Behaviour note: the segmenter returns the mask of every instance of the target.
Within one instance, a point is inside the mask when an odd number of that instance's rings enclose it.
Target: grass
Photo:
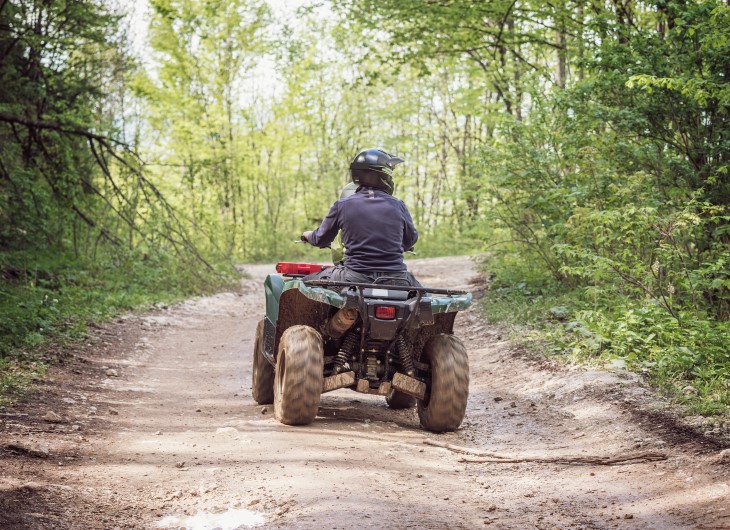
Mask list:
[[[11,403],[16,399],[24,394],[32,382],[42,378],[45,374],[48,368],[48,364],[38,361],[32,361],[16,359],[0,359],[0,408]]]
[[[106,255],[93,262],[79,259],[70,254],[42,252],[14,253],[0,253],[0,404],[5,404],[22,396],[34,379],[42,378],[49,364],[53,362],[53,351],[61,351],[65,347],[86,337],[87,324],[106,321],[121,313],[151,307],[158,302],[173,303],[194,294],[214,291],[235,281],[235,276],[210,274],[200,277],[191,267],[178,263],[173,256]]]
[[[681,324],[651,301],[627,297],[607,286],[600,289],[596,287],[569,289],[552,281],[547,275],[518,260],[502,255],[491,259],[486,265],[494,277],[482,301],[489,319],[512,330],[512,339],[528,347],[565,360],[595,366],[619,365],[647,375],[652,385],[686,408],[688,414],[730,418],[730,362],[726,337],[730,335],[730,323],[716,322],[706,315],[686,315]]]

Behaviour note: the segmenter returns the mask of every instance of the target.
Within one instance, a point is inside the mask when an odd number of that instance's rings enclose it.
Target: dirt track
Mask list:
[[[435,436],[420,430],[415,411],[390,411],[382,399],[344,390],[324,396],[316,422],[306,427],[285,427],[274,420],[272,408],[256,405],[250,396],[251,354],[255,325],[264,312],[261,282],[271,266],[254,266],[240,294],[224,293],[141,316],[126,317],[98,331],[96,342],[75,353],[42,384],[32,401],[2,412],[0,428],[0,529],[132,528],[244,528],[256,524],[271,528],[626,528],[730,528],[730,456],[712,443],[684,435],[644,410],[652,398],[635,377],[605,372],[556,369],[524,356],[485,321],[477,306],[457,317],[457,334],[465,340],[469,352],[472,382],[467,416],[459,432]],[[641,451],[666,452],[666,461],[610,466],[539,463],[461,463],[462,454],[423,444],[426,438],[501,454],[539,457],[609,455]],[[478,289],[481,282],[465,257],[409,261],[409,267],[425,285]],[[42,418],[51,410],[61,418]]]

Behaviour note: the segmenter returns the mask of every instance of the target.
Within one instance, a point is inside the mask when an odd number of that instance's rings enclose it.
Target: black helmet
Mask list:
[[[352,181],[359,186],[376,187],[392,195],[394,188],[392,176],[394,167],[399,164],[405,161],[401,158],[392,156],[381,149],[371,148],[360,151],[356,156],[350,165],[350,169]]]

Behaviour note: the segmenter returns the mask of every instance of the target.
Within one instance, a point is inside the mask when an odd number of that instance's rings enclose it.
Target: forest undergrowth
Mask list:
[[[602,293],[596,288],[567,289],[539,267],[529,266],[512,256],[491,254],[483,266],[491,279],[482,302],[487,320],[508,328],[512,340],[536,354],[565,363],[575,363],[588,367],[621,371],[626,370],[639,374],[672,403],[680,414],[713,417],[722,422],[730,421],[730,381],[728,377],[727,347],[728,323],[711,319],[702,313],[688,315],[680,323],[654,300],[628,296],[608,290]]]

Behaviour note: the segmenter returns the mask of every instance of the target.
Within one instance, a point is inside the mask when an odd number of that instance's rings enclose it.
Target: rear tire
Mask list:
[[[263,405],[274,403],[274,368],[266,359],[263,354],[264,332],[264,319],[257,324],[253,356],[252,377],[252,398],[259,404]]]
[[[389,393],[386,396],[386,402],[388,406],[392,409],[406,409],[413,408],[416,403],[416,398],[410,395],[394,389],[391,389]]]
[[[469,372],[467,352],[462,342],[453,335],[440,334],[431,338],[424,347],[422,361],[431,364],[431,383],[425,400],[418,400],[418,413],[420,422],[423,428],[435,432],[455,431],[459,427],[464,417],[467,405],[469,386]]]
[[[318,411],[323,382],[323,344],[320,334],[309,326],[297,325],[289,328],[283,333],[279,347],[275,372],[274,395],[274,410],[276,419],[286,425],[304,425],[312,422]]]

